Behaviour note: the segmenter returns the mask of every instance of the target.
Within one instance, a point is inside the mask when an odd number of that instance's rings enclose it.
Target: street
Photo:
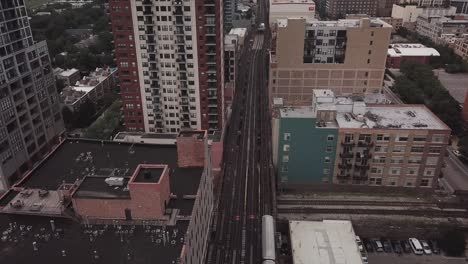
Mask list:
[[[221,189],[218,206],[213,223],[207,258],[207,263],[259,263],[261,259],[261,219],[264,214],[271,214],[273,208],[271,146],[271,131],[270,116],[268,108],[268,96],[267,81],[268,75],[267,50],[270,44],[268,29],[261,32],[256,29],[261,22],[268,26],[267,15],[267,8],[268,2],[259,0],[256,21],[245,40],[245,45],[240,56],[233,107],[226,138],[224,155],[223,159],[224,163]]]

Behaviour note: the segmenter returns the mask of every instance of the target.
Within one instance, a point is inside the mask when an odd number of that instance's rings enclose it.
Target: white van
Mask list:
[[[423,255],[424,253],[423,248],[421,244],[418,239],[414,238],[409,238],[409,242],[413,251],[416,255]]]

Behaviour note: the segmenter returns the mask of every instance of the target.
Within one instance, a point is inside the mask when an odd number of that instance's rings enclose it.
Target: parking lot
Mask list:
[[[412,253],[410,254],[403,254],[400,256],[394,253],[377,253],[368,253],[368,260],[369,264],[430,264],[456,264],[467,263],[464,258],[454,258],[446,257],[442,255],[425,255],[419,256]]]

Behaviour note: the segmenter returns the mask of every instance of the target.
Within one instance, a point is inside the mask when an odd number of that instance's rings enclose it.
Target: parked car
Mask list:
[[[378,239],[373,239],[372,242],[374,248],[376,252],[382,252],[384,251],[383,248],[382,242]]]
[[[460,157],[462,156],[461,152],[458,150],[454,150],[452,151],[455,156]]]
[[[438,244],[436,240],[430,240],[429,243],[431,247],[432,251],[435,254],[439,254],[440,252],[440,248],[439,250]]]
[[[401,240],[400,243],[402,247],[404,252],[407,253],[411,253],[412,251],[411,247],[408,241],[406,240]]]
[[[393,247],[393,251],[398,254],[401,254],[403,250],[401,245],[399,241],[391,241],[392,247]]]
[[[432,254],[431,248],[430,247],[427,241],[425,240],[420,240],[420,242],[422,246],[424,253],[425,254],[429,255]]]
[[[365,248],[367,252],[374,252],[374,249],[371,242],[369,240],[365,239],[363,240],[364,242]]]
[[[384,252],[385,251],[386,253],[390,253],[392,252],[392,248],[391,244],[389,240],[383,240],[382,244],[383,243]]]
[[[359,236],[356,236],[355,240],[358,247],[360,251],[364,251],[364,247],[362,242]]]
[[[413,251],[416,255],[423,255],[424,253],[423,248],[420,242],[417,238],[409,238],[408,240]]]

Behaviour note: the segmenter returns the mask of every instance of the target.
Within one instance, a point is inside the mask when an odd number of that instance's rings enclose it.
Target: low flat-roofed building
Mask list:
[[[57,80],[61,80],[65,86],[73,85],[78,81],[80,80],[81,76],[79,70],[74,68],[65,70],[60,68],[55,68],[54,70],[54,74]]]
[[[291,243],[293,263],[296,264],[311,263],[312,260],[322,264],[362,264],[363,262],[359,248],[356,242],[356,236],[353,229],[351,221],[339,220],[325,220],[321,221],[289,221]]]
[[[82,79],[68,85],[61,91],[60,96],[62,103],[66,106],[72,111],[78,110],[79,106],[88,100],[95,102],[95,103],[106,95],[110,95],[115,90],[116,82],[116,78],[117,68],[109,68],[98,68],[88,76],[83,77]]]
[[[270,0],[269,17],[269,23],[272,24],[276,23],[276,20],[281,19],[294,18],[315,19],[315,15],[316,9],[314,0]]]
[[[92,263],[98,259],[100,263],[136,262],[141,263],[203,263],[207,246],[208,229],[213,209],[213,192],[210,149],[205,131],[184,131],[176,138],[181,140],[178,144],[162,145],[71,139],[67,139],[34,169],[0,198],[0,226],[10,227],[4,245],[12,250],[0,252],[0,261],[7,263],[25,263],[40,262],[55,263],[66,260],[70,263]],[[49,238],[39,239],[32,236],[23,237],[19,235],[20,231],[39,232]],[[24,247],[19,247],[13,241],[16,237]]]
[[[409,63],[424,64],[430,64],[430,57],[436,57],[440,56],[439,52],[436,49],[427,47],[421,44],[400,43],[402,44],[390,44],[387,54],[387,62],[386,64],[387,68],[400,68],[401,64],[405,62]]]

